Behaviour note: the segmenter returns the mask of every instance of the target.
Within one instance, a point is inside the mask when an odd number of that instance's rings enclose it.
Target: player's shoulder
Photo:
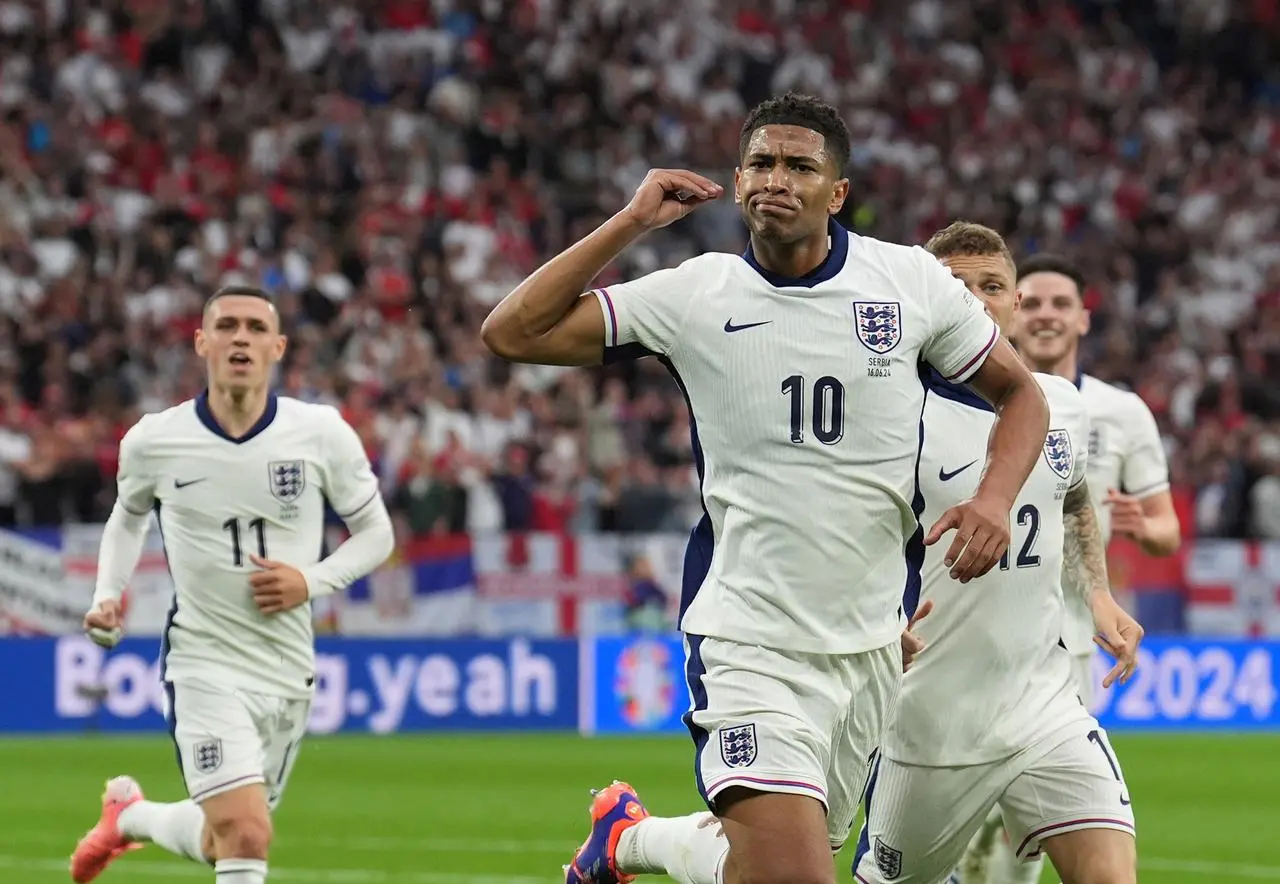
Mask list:
[[[324,447],[324,440],[337,440],[340,445],[347,437],[354,436],[355,432],[338,408],[330,404],[305,401],[285,396],[276,396],[276,422],[279,432],[296,439],[303,438],[318,442]]]
[[[910,268],[915,269],[926,268],[934,264],[941,267],[936,257],[919,245],[897,243],[843,231],[849,239],[850,266],[861,262],[878,264],[891,268],[903,269]]]
[[[1088,411],[1080,391],[1073,383],[1063,377],[1047,373],[1033,372],[1032,376],[1042,389],[1049,407],[1051,424],[1059,425],[1074,421],[1088,425]]]
[[[337,407],[326,403],[310,402],[287,396],[277,395],[276,400],[277,418],[283,425],[291,428],[296,427],[325,431],[342,426],[347,426],[347,422]]]
[[[127,445],[137,446],[160,437],[169,438],[180,432],[185,432],[195,419],[195,400],[187,400],[162,410],[143,414],[125,433],[121,442],[122,446]]]
[[[1140,395],[1125,387],[1104,381],[1088,374],[1082,374],[1079,388],[1082,396],[1087,403],[1101,411],[1125,413],[1135,409],[1148,413],[1150,409]]]
[[[1032,376],[1040,386],[1050,404],[1055,401],[1065,403],[1084,403],[1080,390],[1070,381],[1060,376],[1042,372],[1032,372]]]

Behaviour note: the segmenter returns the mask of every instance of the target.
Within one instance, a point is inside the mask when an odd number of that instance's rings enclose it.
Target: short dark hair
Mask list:
[[[254,286],[238,284],[231,284],[222,287],[215,291],[206,301],[203,309],[206,313],[215,302],[224,297],[235,296],[256,298],[265,301],[275,309],[276,305],[272,296],[265,290]]]
[[[1074,262],[1058,254],[1043,252],[1032,255],[1023,261],[1018,272],[1018,281],[1032,274],[1045,272],[1060,274],[1070,279],[1076,286],[1078,295],[1082,298],[1085,288],[1085,281],[1083,275]]]
[[[999,255],[1005,258],[1013,271],[1017,274],[1017,266],[1003,237],[995,230],[979,223],[962,220],[958,220],[932,235],[924,248],[940,260],[956,255],[978,256]]]
[[[835,163],[837,175],[842,176],[849,161],[851,145],[851,137],[846,125],[834,107],[813,96],[791,92],[765,100],[752,109],[743,124],[740,136],[739,151],[740,159],[744,158],[752,134],[763,125],[794,125],[812,130],[823,136],[825,148]]]

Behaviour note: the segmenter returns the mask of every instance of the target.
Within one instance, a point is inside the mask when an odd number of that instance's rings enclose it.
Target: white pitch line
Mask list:
[[[1193,860],[1183,860],[1153,857],[1149,858],[1139,857],[1139,868],[1157,871],[1175,871],[1195,875],[1229,879],[1236,878],[1271,880],[1280,880],[1280,867],[1272,866],[1209,862]]]
[[[361,837],[293,836],[283,834],[273,839],[276,845],[332,849],[350,852],[374,852],[393,850],[427,853],[474,853],[571,855],[582,842],[569,839],[564,841],[542,840],[510,840],[467,838],[450,839],[384,836]],[[75,846],[75,838],[45,830],[19,830],[5,830],[4,837],[10,843],[19,843]]]
[[[333,884],[448,884],[548,884],[548,879],[525,876],[497,875],[477,875],[470,873],[390,872],[366,869],[306,869],[271,866],[269,872],[271,880],[292,880]],[[180,877],[209,879],[209,868],[195,863],[127,863],[127,872],[130,877]],[[0,868],[32,872],[68,872],[68,861],[0,855]]]

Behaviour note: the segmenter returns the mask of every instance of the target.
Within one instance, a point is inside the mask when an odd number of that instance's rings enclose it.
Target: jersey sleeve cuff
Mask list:
[[[592,291],[599,302],[603,314],[605,335],[604,345],[606,350],[618,347],[618,324],[617,313],[613,301],[606,288],[599,288]]]
[[[980,351],[965,363],[960,370],[946,377],[947,381],[954,383],[962,383],[970,378],[979,369],[986,358],[994,348],[999,338],[999,329],[993,322],[990,337]]]
[[[1140,487],[1141,488],[1131,491],[1125,488],[1125,493],[1132,497],[1140,499],[1152,496],[1170,489],[1170,484],[1168,480],[1161,480],[1161,481]]]

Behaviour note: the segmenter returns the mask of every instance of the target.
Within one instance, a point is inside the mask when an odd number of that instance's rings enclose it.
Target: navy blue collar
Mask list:
[[[1073,382],[1077,389],[1082,389],[1084,375],[1078,363],[1077,366],[1077,370]]]
[[[810,288],[831,279],[843,269],[848,255],[850,234],[831,217],[828,223],[828,233],[830,240],[830,247],[826,258],[816,267],[802,277],[789,277],[778,274],[766,269],[759,264],[749,243],[741,258],[768,282],[775,287],[801,287]]]
[[[926,389],[942,397],[970,407],[991,413],[995,411],[994,407],[965,384],[957,384],[947,381],[937,370],[930,367],[926,379]]]
[[[211,410],[208,399],[208,390],[204,390],[195,400],[195,412],[201,423],[213,434],[235,444],[241,444],[254,438],[268,428],[275,419],[278,408],[276,393],[269,393],[264,413],[245,434],[238,438],[230,436],[222,426],[218,423]]]

